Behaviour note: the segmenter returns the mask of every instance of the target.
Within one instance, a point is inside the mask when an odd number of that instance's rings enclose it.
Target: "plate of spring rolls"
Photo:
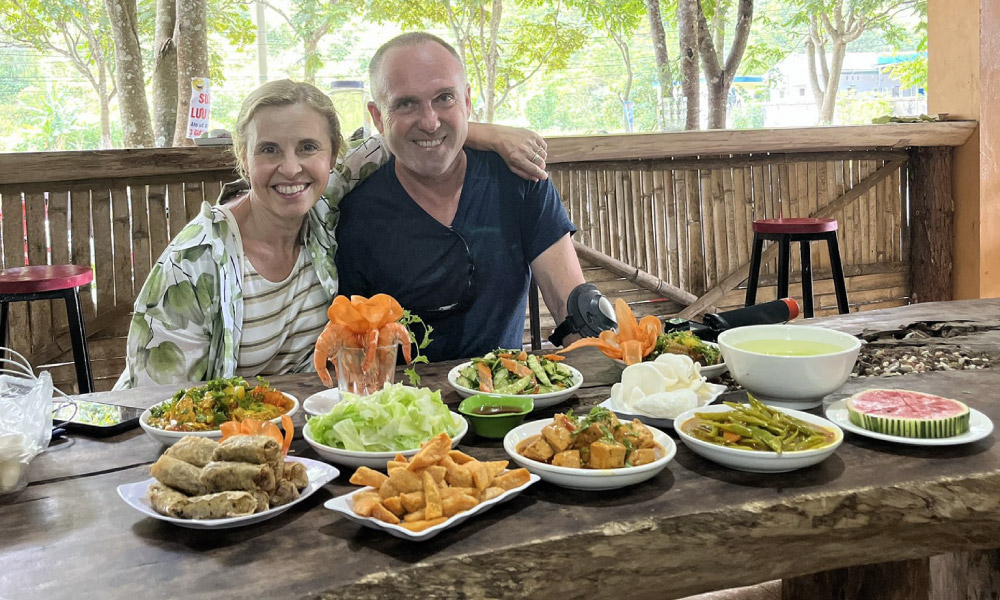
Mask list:
[[[311,495],[321,487],[339,475],[339,469],[322,462],[303,458],[282,456],[280,445],[270,436],[233,436],[221,443],[204,437],[186,436],[170,446],[150,468],[152,478],[118,487],[119,496],[128,504],[145,515],[184,527],[199,529],[223,529],[249,525],[277,516]]]

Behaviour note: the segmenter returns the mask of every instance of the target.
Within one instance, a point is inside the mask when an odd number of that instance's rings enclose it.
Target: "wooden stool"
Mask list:
[[[93,279],[93,270],[89,267],[74,265],[40,265],[7,269],[0,271],[0,347],[6,347],[8,332],[8,311],[10,302],[63,298],[66,305],[79,389],[79,393],[92,393],[94,388],[85,327],[78,291],[79,287],[90,283]]]
[[[816,240],[826,240],[830,257],[839,313],[844,314],[849,312],[849,307],[844,273],[839,251],[837,236],[838,223],[836,219],[806,218],[757,219],[753,223],[754,238],[745,307],[755,304],[760,272],[762,248],[764,240],[777,241],[779,246],[777,298],[788,297],[789,280],[790,242],[799,242],[802,279],[803,313],[806,318],[814,317],[811,255],[810,242]]]

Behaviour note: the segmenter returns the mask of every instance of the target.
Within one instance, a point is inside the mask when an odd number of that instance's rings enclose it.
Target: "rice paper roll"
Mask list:
[[[203,467],[212,460],[213,453],[220,444],[212,439],[195,436],[185,436],[164,452],[167,455],[198,467]]]
[[[307,470],[304,464],[296,462],[288,461],[283,464],[283,473],[282,478],[292,482],[296,488],[300,490],[306,487],[309,483]]]
[[[211,494],[189,497],[181,510],[181,517],[192,519],[212,519],[237,517],[251,515],[257,510],[258,502],[252,493],[244,491],[226,491]]]
[[[164,454],[149,468],[152,476],[162,483],[166,485],[191,495],[201,495],[211,490],[201,480],[202,469],[171,456]]]
[[[254,464],[243,462],[221,461],[212,461],[203,468],[201,474],[201,482],[207,489],[218,492],[230,490],[240,490],[251,491],[262,490],[266,492],[273,492],[276,484],[273,471],[268,464]]]
[[[255,436],[240,435],[229,438],[217,445],[211,460],[218,461],[245,462],[257,464],[274,463],[281,460],[281,447],[279,443],[269,436]]]
[[[161,514],[172,517],[181,517],[182,510],[188,499],[187,495],[158,481],[156,481],[149,486],[147,493],[147,497],[154,510]]]
[[[270,498],[270,505],[272,508],[284,505],[297,499],[300,495],[298,490],[292,482],[286,479],[282,479],[277,485]]]

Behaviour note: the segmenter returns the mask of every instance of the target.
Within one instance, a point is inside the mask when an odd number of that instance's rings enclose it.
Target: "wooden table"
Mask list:
[[[256,525],[224,531],[189,530],[143,516],[117,498],[116,486],[145,479],[161,448],[139,429],[106,440],[76,436],[58,442],[31,463],[31,485],[17,496],[0,500],[0,598],[233,598],[240,597],[405,598],[673,598],[778,578],[792,582],[825,581],[827,590],[853,589],[840,597],[870,597],[848,567],[892,560],[917,577],[913,589],[928,587],[917,569],[930,555],[1000,548],[1000,454],[995,434],[977,443],[954,447],[921,447],[892,444],[850,434],[834,456],[819,465],[788,474],[761,475],[732,471],[702,459],[681,446],[674,461],[657,477],[628,489],[604,492],[579,492],[539,483],[519,496],[421,544],[402,540],[356,525],[321,506],[326,499],[352,490],[345,474],[285,514]],[[957,397],[1000,423],[1000,368],[850,380],[831,400],[868,387],[902,387]],[[913,319],[961,319],[994,324],[1000,319],[1000,300],[919,305],[839,317],[826,322],[856,333],[869,327],[894,328]],[[605,399],[620,370],[610,361],[589,349],[570,354],[569,362],[585,373],[586,382],[576,397],[558,408],[580,411]],[[144,408],[170,395],[172,387],[93,395],[99,400]],[[302,399],[322,388],[315,375],[276,376],[272,383]],[[469,435],[461,449],[486,460],[504,456],[500,443]],[[461,400],[445,383],[449,364],[424,366],[425,384],[440,388],[447,403]],[[940,342],[997,349],[998,331],[985,330]],[[299,435],[292,447],[295,455],[316,458]]]

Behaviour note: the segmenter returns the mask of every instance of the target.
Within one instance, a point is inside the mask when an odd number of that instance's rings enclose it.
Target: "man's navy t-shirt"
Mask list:
[[[423,352],[433,361],[478,356],[498,347],[521,348],[531,261],[567,233],[576,232],[550,181],[530,182],[513,174],[497,154],[466,149],[467,169],[459,205],[451,227],[439,223],[411,199],[397,179],[394,158],[347,195],[340,204],[341,216],[337,234],[339,246],[336,257],[341,294],[370,296],[377,293],[388,293],[434,328],[433,341]]]

